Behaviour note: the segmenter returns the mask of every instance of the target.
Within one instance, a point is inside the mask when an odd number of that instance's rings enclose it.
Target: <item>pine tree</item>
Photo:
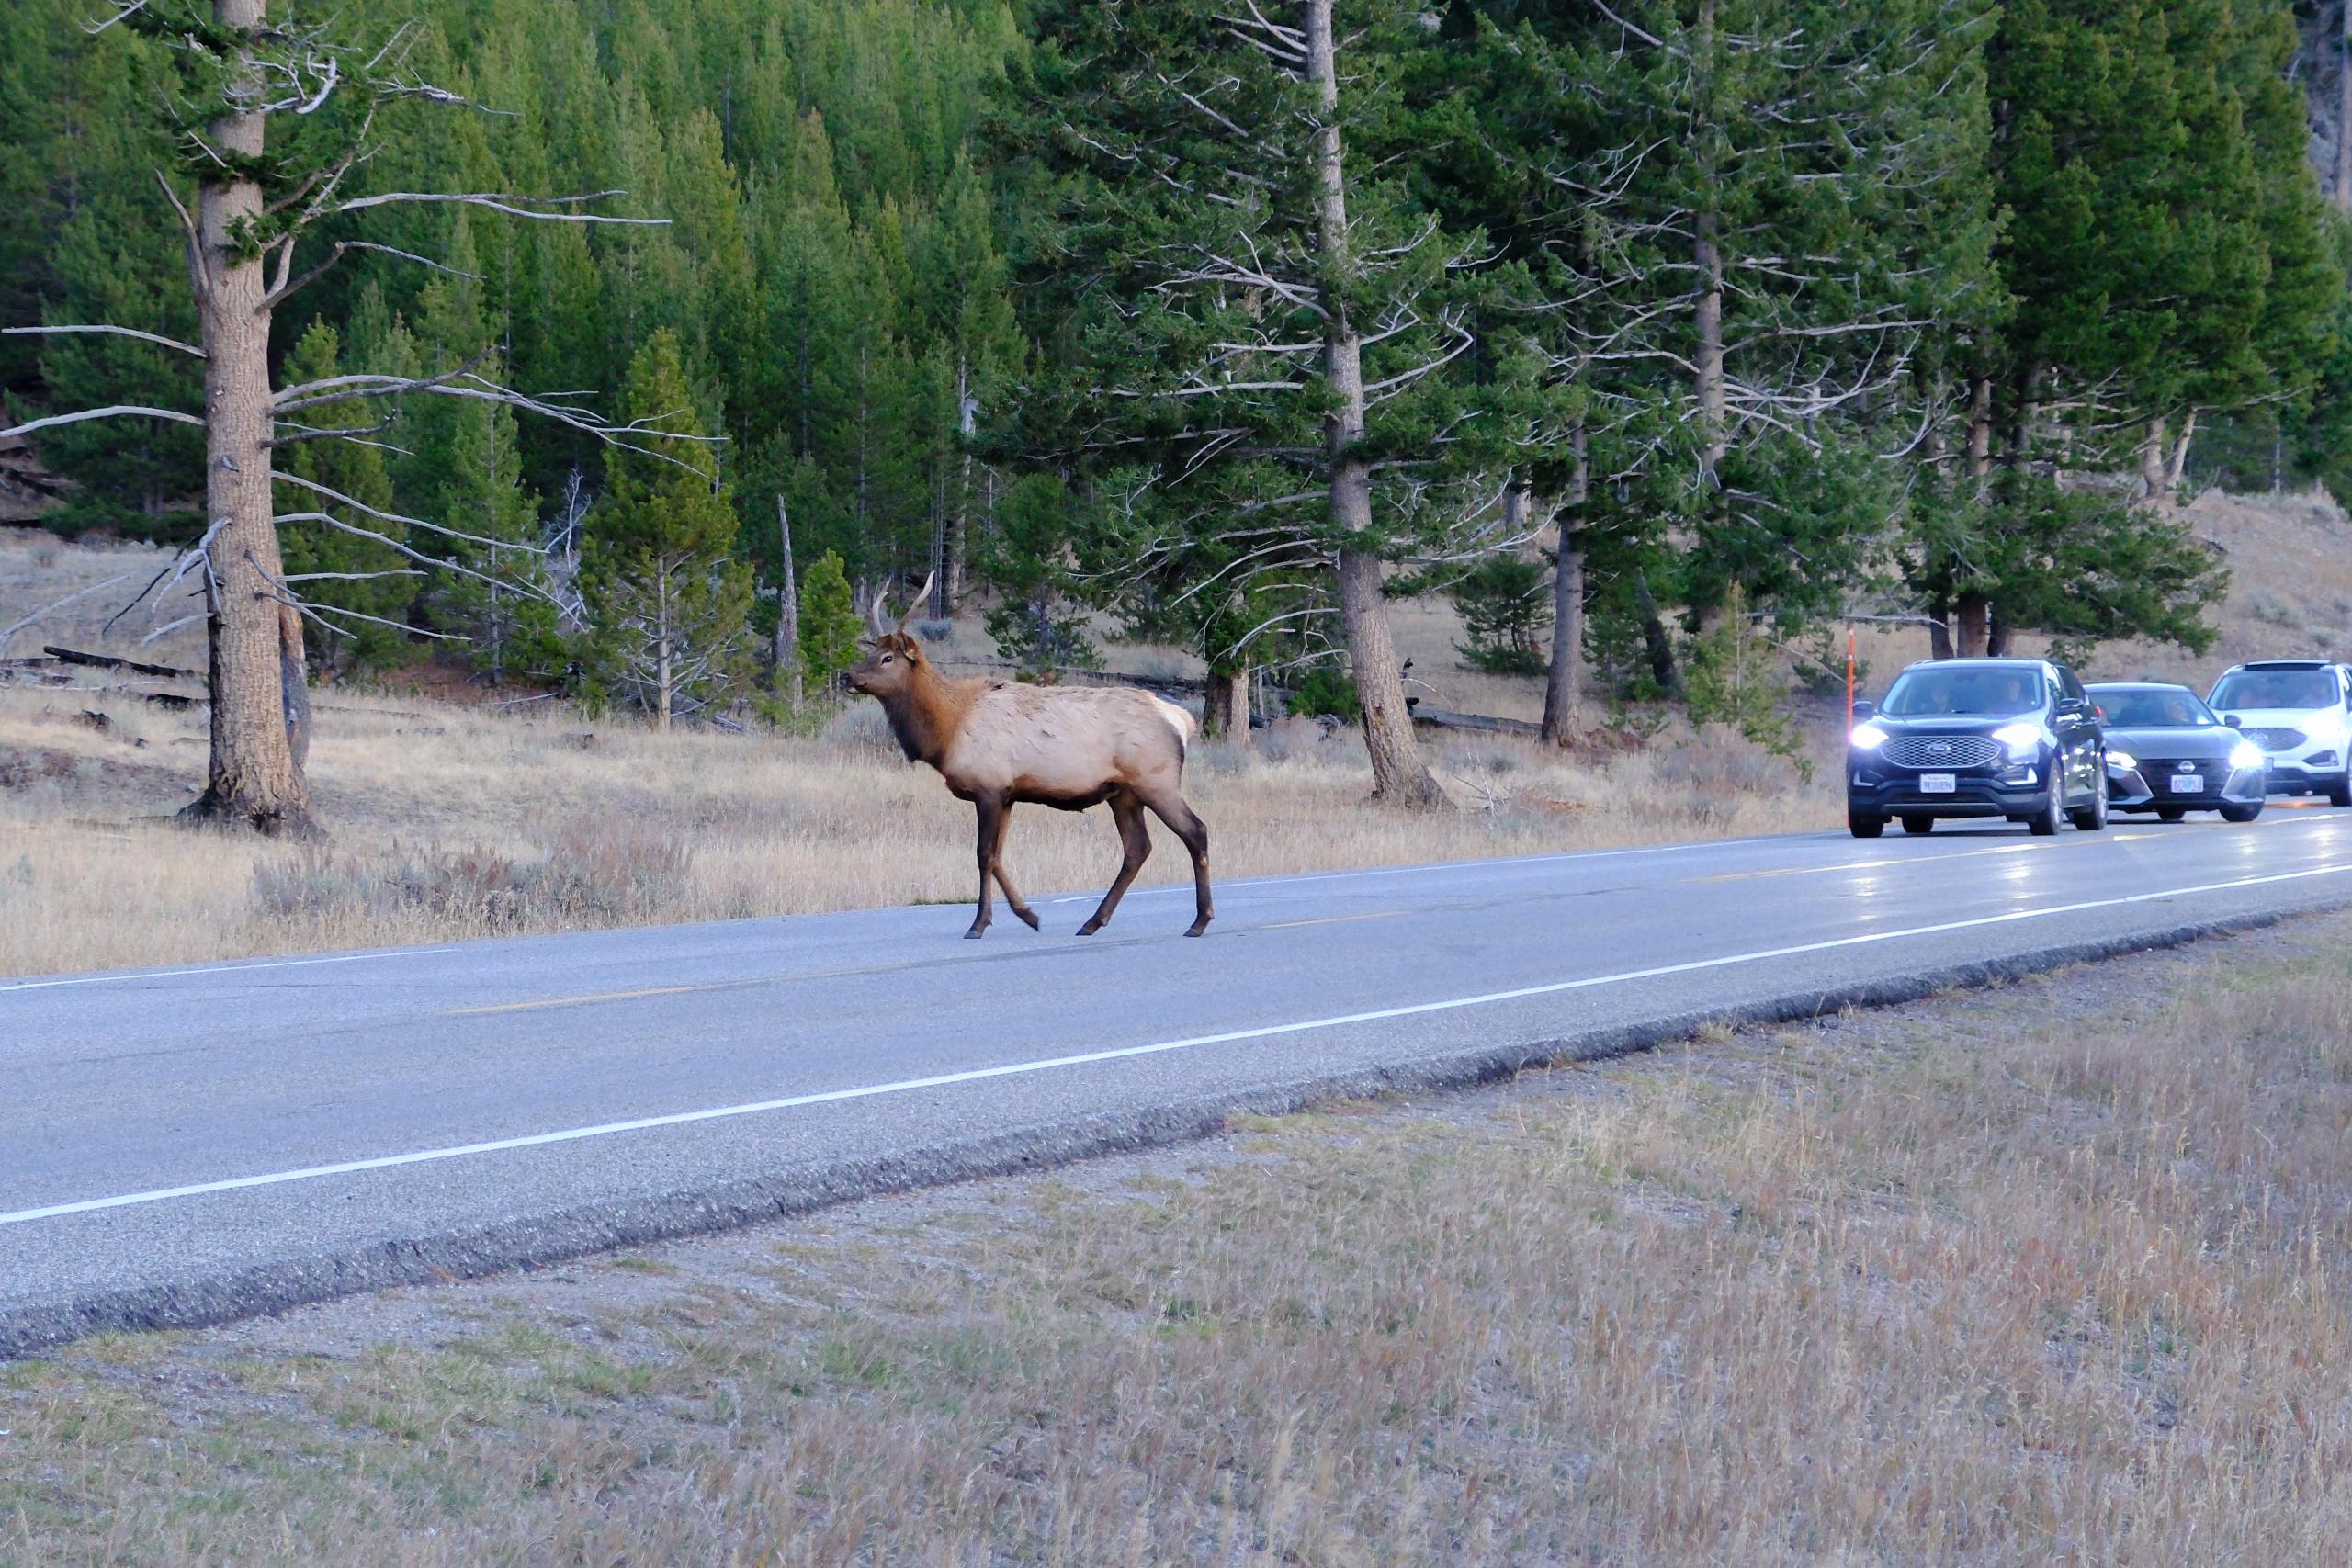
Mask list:
[[[354,527],[404,544],[409,535],[405,525],[386,519],[396,499],[380,446],[357,441],[322,438],[294,443],[283,452],[277,470],[324,487],[349,500],[340,502],[311,489],[280,483],[279,503],[285,512],[280,543],[288,579],[312,605],[330,633],[307,639],[308,651],[322,671],[338,674],[394,663],[410,647],[401,626],[419,591],[421,570],[394,546],[348,531]],[[339,335],[330,324],[315,321],[304,333],[288,362],[283,375],[298,383],[338,375],[344,369]],[[345,403],[318,410],[314,429],[356,431],[369,421],[363,408]]]
[[[749,640],[750,572],[731,557],[738,529],[729,493],[717,482],[715,459],[702,434],[675,334],[655,332],[633,362],[623,405],[629,417],[672,434],[635,438],[642,452],[618,452],[610,463],[610,496],[592,515],[582,544],[582,589],[593,632],[594,658],[601,680],[652,716],[656,728],[667,729],[675,715],[704,710],[722,697],[741,672]]]
[[[856,611],[844,564],[837,553],[828,549],[808,568],[799,585],[798,652],[805,682],[810,692],[832,691],[841,674],[859,661],[858,642],[864,628]]]

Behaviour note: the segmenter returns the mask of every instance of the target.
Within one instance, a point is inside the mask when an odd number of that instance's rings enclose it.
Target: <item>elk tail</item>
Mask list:
[[[1198,731],[1198,722],[1188,709],[1155,694],[1154,699],[1163,718],[1175,733],[1180,747],[1180,757],[1189,757],[1189,742]]]

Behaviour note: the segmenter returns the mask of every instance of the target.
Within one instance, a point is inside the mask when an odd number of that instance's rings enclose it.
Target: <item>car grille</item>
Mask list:
[[[1882,745],[1881,755],[1891,765],[1910,769],[1965,769],[1984,767],[2000,757],[2002,747],[1988,736],[1930,736],[1906,735],[1891,738]]]
[[[2167,780],[2186,772],[2200,776],[2203,781],[2201,794],[2217,794],[2223,788],[2233,772],[2225,760],[2211,758],[2199,760],[2157,759],[2142,758],[2137,770],[2153,792],[2160,795],[2173,793]]]
[[[2245,729],[2245,737],[2267,751],[2287,751],[2299,749],[2306,743],[2308,738],[2303,731],[2288,728]]]

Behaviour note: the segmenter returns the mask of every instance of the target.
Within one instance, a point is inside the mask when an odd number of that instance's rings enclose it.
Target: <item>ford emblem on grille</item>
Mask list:
[[[1951,744],[1947,741],[1937,740],[1929,742],[1927,750],[1930,755],[1940,756],[1949,755],[1951,750]]]
[[[2194,761],[2188,760],[2184,760],[2177,763],[2177,773],[2186,773],[2196,772],[2196,765]]]

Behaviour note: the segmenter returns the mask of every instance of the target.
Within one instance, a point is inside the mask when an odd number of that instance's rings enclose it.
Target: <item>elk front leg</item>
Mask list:
[[[994,842],[989,854],[989,863],[996,883],[1012,911],[1034,931],[1040,928],[1040,919],[1025,903],[1010,880],[1003,864],[1002,849],[1009,831],[1011,802],[1007,802],[998,816]]]
[[[982,796],[976,801],[977,820],[977,859],[978,874],[978,905],[974,921],[966,933],[967,939],[979,939],[985,932],[992,919],[991,879],[994,870],[994,860],[1002,831],[1005,814],[1005,804],[991,796]]]
[[[1123,841],[1123,867],[1097,909],[1077,932],[1080,936],[1091,935],[1105,925],[1151,852],[1150,840],[1140,804],[1132,793],[1123,790],[1111,795],[1108,802]]]

